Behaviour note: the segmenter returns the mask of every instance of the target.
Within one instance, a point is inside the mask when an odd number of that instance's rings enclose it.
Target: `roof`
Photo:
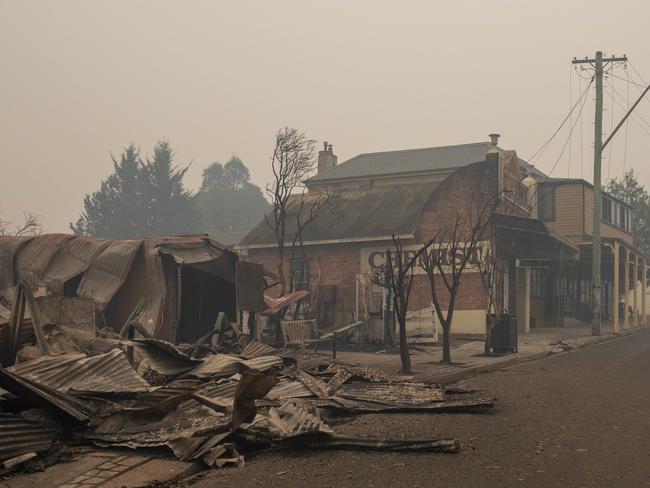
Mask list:
[[[315,220],[308,224],[303,231],[304,242],[321,242],[390,239],[392,235],[411,235],[415,231],[421,212],[438,183],[431,183],[420,185],[377,187],[363,190],[343,191],[331,194],[328,201],[320,210]],[[241,247],[267,247],[276,243],[275,235],[264,219],[241,242]],[[301,199],[305,198],[305,207],[318,198],[323,198],[321,192],[313,191],[306,194],[293,197],[288,206],[286,236],[293,236],[296,232],[296,216],[299,212]]]
[[[453,170],[474,163],[484,161],[487,152],[494,149],[502,153],[506,150],[487,142],[425,148],[368,153],[358,155],[324,172],[309,179],[306,183],[324,183],[331,180],[365,178],[363,177],[396,175],[437,171]],[[527,173],[543,175],[531,165],[520,159],[524,172]]]
[[[495,225],[500,228],[510,230],[519,233],[527,233],[544,238],[548,238],[565,247],[569,248],[573,251],[579,250],[574,244],[566,240],[557,234],[541,220],[527,217],[502,214],[495,214]]]
[[[101,312],[105,310],[125,283],[131,279],[136,283],[144,301],[140,317],[142,324],[155,334],[162,319],[165,300],[173,300],[177,297],[167,297],[166,277],[163,268],[161,254],[168,255],[176,264],[191,266],[216,275],[231,283],[235,283],[235,264],[238,258],[230,249],[202,234],[196,235],[128,240],[110,240],[62,234],[47,234],[28,238],[6,236],[0,237],[0,292],[8,294],[18,282],[26,282],[33,290],[43,285],[50,294],[63,295],[66,281],[74,286],[70,293],[93,300]],[[138,272],[146,278],[129,278],[131,271],[136,268],[136,258],[145,260]],[[78,286],[73,278],[79,278]]]

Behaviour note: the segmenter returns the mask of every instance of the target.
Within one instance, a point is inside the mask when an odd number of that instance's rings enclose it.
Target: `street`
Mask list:
[[[346,451],[269,451],[247,456],[247,467],[211,471],[191,484],[197,487],[226,486],[290,486],[333,487],[338,486],[480,487],[540,486],[547,487],[650,486],[650,381],[650,332],[635,335],[484,375],[462,382],[463,386],[481,389],[498,399],[497,407],[490,414],[476,415],[385,414],[361,416],[335,425],[336,434],[394,438],[458,437],[465,447],[460,454],[398,453],[373,453]]]

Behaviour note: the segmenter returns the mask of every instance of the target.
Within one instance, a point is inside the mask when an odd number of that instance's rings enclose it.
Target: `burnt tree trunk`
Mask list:
[[[398,314],[399,327],[400,355],[402,366],[402,373],[411,373],[411,363],[408,348],[406,334],[406,312]]]
[[[445,323],[442,324],[443,334],[442,358],[441,363],[446,364],[451,364],[451,343],[450,338],[451,320],[448,319]]]

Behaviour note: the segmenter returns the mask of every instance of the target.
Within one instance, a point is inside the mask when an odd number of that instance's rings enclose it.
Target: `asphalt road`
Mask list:
[[[368,487],[398,486],[419,487],[635,487],[650,486],[650,333],[643,333],[511,368],[464,381],[463,385],[480,388],[498,399],[498,405],[492,413],[479,415],[455,414],[388,414],[359,416],[346,423],[334,426],[337,433],[378,438],[455,437],[461,439],[465,450],[457,454],[408,453],[379,453],[340,451],[264,451],[248,457],[246,467],[213,471],[192,484],[196,487],[229,486],[241,488],[251,486]]]

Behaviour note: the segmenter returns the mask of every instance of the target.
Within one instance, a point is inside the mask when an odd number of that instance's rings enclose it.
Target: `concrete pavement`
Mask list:
[[[551,355],[564,352],[642,332],[648,328],[635,328],[624,330],[619,334],[614,334],[612,327],[603,327],[601,336],[591,336],[591,327],[576,327],[572,328],[558,327],[534,329],[528,334],[519,335],[518,353],[484,356],[484,341],[452,340],[452,357],[453,365],[443,365],[439,362],[442,355],[440,346],[418,346],[411,356],[413,378],[427,383],[452,383],[474,375],[500,369],[525,362],[536,360]],[[401,365],[398,352],[395,348],[388,352],[378,353],[347,351],[338,352],[337,357],[340,361],[378,369],[390,375],[399,373]]]

